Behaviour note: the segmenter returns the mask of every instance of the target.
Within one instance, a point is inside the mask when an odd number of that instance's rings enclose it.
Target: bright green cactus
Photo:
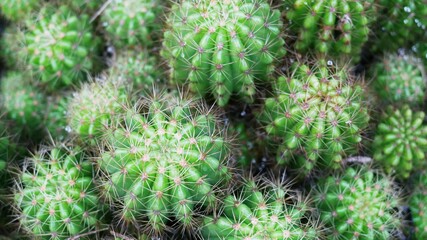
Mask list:
[[[289,0],[285,0],[285,4],[286,8],[285,12],[291,31],[298,36],[295,45],[296,49],[303,53],[314,51],[317,53],[339,56],[345,55],[350,57],[357,61],[361,52],[364,43],[368,40],[368,36],[370,32],[370,24],[374,19],[375,14],[369,12],[374,10],[373,0],[362,1],[356,0],[297,0],[293,1]]]
[[[101,20],[113,44],[119,47],[144,46],[151,46],[154,40],[153,37],[157,31],[161,31],[161,24],[156,19],[158,15],[162,13],[162,8],[158,0],[112,0],[103,13]]]
[[[320,181],[317,185],[314,200],[320,212],[321,222],[326,226],[328,239],[387,239],[391,239],[392,233],[399,227],[400,223],[398,210],[399,202],[399,196],[391,179],[376,171],[372,170],[365,166],[360,168],[352,167],[347,168],[345,172],[336,174]]]
[[[66,138],[68,134],[71,130],[67,123],[68,111],[68,102],[70,101],[70,97],[61,95],[57,96],[51,96],[48,100],[47,113],[44,120],[44,124],[49,134],[53,139],[62,141]]]
[[[21,69],[25,67],[25,53],[19,50],[23,47],[24,37],[24,32],[22,27],[15,25],[9,25],[5,30],[0,37],[0,58],[3,59],[7,67],[12,70]]]
[[[68,239],[71,237],[82,234],[86,234],[97,229],[101,221],[103,213],[100,208],[100,204],[93,178],[94,176],[92,166],[88,159],[80,149],[69,149],[55,148],[51,150],[43,149],[30,159],[28,168],[22,173],[20,185],[16,191],[15,195],[15,199],[17,206],[20,210],[20,215],[19,219],[22,226],[28,233],[32,235],[32,239]]]
[[[410,56],[388,55],[380,62],[379,62],[373,66],[375,79],[374,79],[373,84],[377,94],[383,102],[397,104],[407,103],[413,105],[419,105],[423,103],[425,95],[426,87],[425,72],[419,60]]]
[[[412,217],[415,227],[415,239],[427,239],[427,176],[426,172],[422,172],[417,178],[415,189],[413,190],[409,200],[409,205]]]
[[[33,11],[37,11],[41,4],[41,1],[37,0],[3,0],[1,1],[0,2],[0,13],[10,20],[16,22],[25,20],[28,16],[32,14]]]
[[[293,169],[298,169],[301,174],[307,174],[315,168],[324,169],[336,169],[341,166],[343,156],[356,153],[358,144],[362,141],[361,133],[367,126],[369,119],[363,98],[363,87],[353,83],[354,79],[348,72],[346,68],[319,65],[311,68],[303,64],[294,64],[287,76],[280,76],[273,91],[274,97],[266,99],[263,112],[259,116],[259,120],[264,124],[268,134],[279,141],[279,147],[277,159],[279,164],[290,164]]]
[[[230,195],[225,196],[223,204],[214,215],[204,216],[201,228],[201,233],[204,239],[217,240],[250,239],[272,239],[276,240],[287,239],[318,239],[317,225],[309,219],[307,202],[301,200],[301,198],[291,194],[286,187],[269,183],[264,184],[250,180],[246,180],[242,189]]]
[[[412,169],[419,169],[427,166],[425,153],[427,152],[427,125],[423,124],[425,113],[421,111],[419,112],[413,112],[408,105],[405,105],[397,109],[390,107],[385,111],[378,126],[373,144],[374,160],[381,164],[387,173],[393,173],[400,178],[407,178],[410,176]]]
[[[143,100],[142,113],[130,110],[122,123],[114,127],[109,142],[109,151],[104,153],[99,165],[105,174],[104,183],[104,197],[117,204],[117,211],[116,216],[122,222],[130,224],[138,229],[145,228],[150,235],[163,235],[168,224],[173,218],[182,226],[188,229],[194,224],[194,217],[198,212],[200,206],[211,207],[217,201],[216,192],[221,183],[229,179],[228,162],[229,147],[226,139],[222,137],[222,133],[215,116],[203,107],[203,103],[189,100],[170,94],[151,99]],[[138,225],[142,221],[147,223],[146,227]]]
[[[203,95],[210,93],[214,96],[219,106],[225,106],[229,101],[232,94],[236,94],[246,102],[252,102],[256,93],[256,83],[267,82],[274,69],[274,64],[285,55],[284,41],[281,34],[283,27],[279,10],[272,10],[268,2],[263,0],[232,0],[226,1],[190,0],[183,1],[179,4],[174,4],[168,18],[169,27],[164,34],[163,51],[162,55],[166,58],[171,68],[172,80],[180,84],[187,83],[193,91]]]
[[[87,144],[95,144],[102,138],[106,130],[118,115],[119,115],[125,111],[124,105],[129,100],[126,91],[121,87],[116,84],[109,82],[104,83],[100,82],[94,82],[92,83],[84,84],[80,90],[80,91],[74,94],[72,99],[69,100],[68,107],[68,124],[72,133],[76,134],[82,140]]]
[[[93,58],[96,53],[99,41],[92,33],[92,28],[89,22],[89,16],[82,14],[78,15],[63,5],[58,9],[49,6],[42,9],[41,14],[42,17],[33,24],[25,35],[27,58],[30,65],[43,84],[50,90],[76,85],[87,78],[87,74],[92,70],[93,64]]]

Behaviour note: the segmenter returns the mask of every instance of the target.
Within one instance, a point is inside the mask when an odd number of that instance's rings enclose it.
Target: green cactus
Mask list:
[[[427,176],[426,172],[423,172],[417,176],[415,184],[415,189],[413,190],[409,200],[409,204],[412,216],[413,221],[415,226],[415,239],[427,239],[427,216],[426,212],[427,202]]]
[[[191,0],[183,1],[179,4],[174,4],[167,20],[169,27],[164,34],[164,38],[162,55],[166,58],[171,68],[172,80],[180,84],[187,83],[193,91],[203,95],[210,93],[214,96],[219,106],[226,106],[232,94],[236,94],[246,102],[252,102],[256,93],[256,83],[267,82],[274,69],[274,65],[286,52],[281,34],[283,26],[278,9],[273,11],[267,1],[261,0],[232,0],[226,1]]]
[[[317,185],[314,200],[320,212],[321,221],[327,229],[328,239],[391,239],[391,233],[399,227],[400,221],[397,208],[399,205],[399,196],[391,179],[376,171],[365,166],[360,168],[352,167],[347,168],[345,172],[336,174],[320,181]]]
[[[5,30],[0,37],[0,58],[4,60],[6,65],[9,69],[14,70],[25,68],[25,56],[24,52],[19,50],[23,47],[24,39],[24,33],[23,28],[17,25],[9,25]]]
[[[103,216],[100,205],[93,178],[93,173],[92,164],[88,161],[88,157],[78,148],[70,149],[56,147],[51,150],[43,149],[30,159],[28,168],[23,171],[21,178],[21,182],[15,194],[15,199],[17,206],[20,210],[20,215],[19,219],[22,226],[28,233],[32,235],[32,239],[66,239],[81,234],[86,234],[98,228]]]
[[[247,179],[242,189],[236,193],[225,196],[223,205],[214,215],[204,216],[201,228],[201,234],[205,239],[218,240],[247,239],[272,239],[276,240],[283,239],[318,239],[319,236],[316,224],[310,221],[310,219],[307,202],[303,201],[298,197],[289,193],[287,188],[280,185],[260,183]]]
[[[105,152],[98,164],[105,174],[104,185],[104,197],[118,204],[117,219],[139,229],[138,222],[145,221],[148,227],[147,234],[156,235],[161,235],[165,233],[166,227],[172,218],[186,228],[190,228],[194,223],[194,217],[201,206],[210,207],[217,201],[216,192],[218,186],[230,177],[227,166],[228,152],[227,140],[223,138],[218,123],[215,118],[201,102],[192,101],[171,94],[157,96],[152,99],[143,100],[142,114],[130,110],[122,123],[115,127],[109,141],[109,151]]]
[[[45,84],[48,90],[52,91],[56,89],[76,85],[81,81],[85,80],[88,73],[92,70],[93,64],[93,59],[99,44],[98,38],[93,35],[91,26],[88,15],[82,14],[78,15],[65,6],[55,9],[51,6],[47,6],[41,10],[41,17],[33,25],[29,27],[29,31],[25,34],[26,48],[28,55],[27,61],[43,84]]]
[[[285,0],[286,11],[286,17],[289,22],[290,29],[298,37],[295,44],[296,49],[303,53],[314,51],[317,53],[330,55],[335,57],[344,55],[352,58],[357,62],[364,43],[368,40],[368,36],[370,32],[370,23],[375,20],[375,14],[371,12],[374,8],[373,0],[362,1],[356,0],[328,0],[324,1],[310,0],[294,0],[296,1]]]
[[[427,152],[427,125],[423,124],[425,113],[421,111],[419,112],[413,112],[408,105],[405,105],[397,109],[390,107],[384,112],[377,129],[373,143],[374,159],[376,161],[384,168],[387,173],[392,173],[401,178],[407,178],[410,176],[412,169],[419,169],[427,166],[425,153]]]
[[[407,55],[388,55],[380,62],[379,62],[373,66],[375,79],[373,83],[376,92],[382,101],[389,104],[402,104],[421,105],[424,100],[426,88],[425,72],[419,60]]]
[[[60,96],[50,96],[48,100],[47,113],[44,120],[44,124],[51,138],[56,140],[63,141],[68,135],[71,130],[67,123],[68,111],[68,103],[72,97],[68,96],[58,95]]]
[[[153,38],[156,32],[161,30],[161,24],[157,22],[156,17],[162,13],[162,8],[159,0],[112,0],[103,13],[101,20],[107,32],[108,36],[112,40],[113,44],[119,47],[146,46],[150,46],[157,39]]]
[[[100,82],[91,82],[83,85],[79,92],[75,93],[68,103],[68,124],[72,133],[76,134],[79,138],[89,145],[94,144],[101,140],[106,130],[125,109],[124,106],[128,100],[127,92],[121,87],[116,84],[109,82],[104,83]]]
[[[258,118],[265,126],[267,133],[279,143],[277,160],[279,164],[290,164],[293,169],[298,169],[301,174],[307,174],[315,168],[322,169],[338,169],[341,165],[343,156],[356,153],[358,144],[362,141],[361,133],[367,126],[369,119],[363,98],[363,88],[359,85],[351,83],[355,80],[348,72],[346,68],[319,65],[311,68],[303,64],[294,64],[287,76],[281,76],[278,80],[273,92],[274,97],[266,99],[264,109]]]
[[[2,14],[8,19],[15,22],[24,21],[28,16],[32,14],[33,11],[37,11],[41,4],[42,3],[38,0],[4,0],[0,1],[0,13]]]

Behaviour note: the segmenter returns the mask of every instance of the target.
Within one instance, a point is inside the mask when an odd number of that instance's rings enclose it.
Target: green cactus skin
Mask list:
[[[368,40],[368,36],[370,32],[370,23],[374,20],[370,12],[373,8],[373,1],[343,0],[324,0],[320,1],[314,0],[299,0],[293,1],[289,0],[285,0],[285,4],[288,8],[286,15],[291,31],[298,36],[295,46],[298,51],[304,53],[312,51],[333,56],[341,56],[345,55],[351,57],[357,62],[364,43]]]
[[[104,196],[117,204],[119,209],[117,216],[121,221],[130,224],[138,229],[138,222],[146,221],[147,234],[160,235],[165,233],[168,222],[173,218],[185,228],[190,228],[194,223],[194,215],[198,212],[199,206],[211,207],[217,200],[216,191],[219,186],[230,178],[227,165],[229,149],[226,139],[222,135],[214,115],[208,112],[201,102],[194,102],[172,95],[164,95],[145,100],[143,104],[146,111],[140,114],[130,110],[124,120],[114,132],[109,142],[110,150],[104,153],[99,165],[105,174]]]
[[[421,111],[419,112],[413,112],[408,105],[405,105],[397,109],[390,107],[384,112],[376,132],[373,144],[374,156],[374,160],[383,166],[386,172],[395,174],[399,178],[407,178],[410,176],[412,169],[419,169],[427,166],[425,153],[427,152],[427,125],[423,124],[425,113]]]
[[[37,10],[40,6],[41,5],[39,0],[2,0],[0,3],[0,13],[10,20],[16,22],[25,20],[32,12]]]
[[[321,221],[328,230],[328,239],[391,239],[391,232],[395,230],[399,227],[400,222],[396,208],[399,206],[399,197],[391,180],[379,172],[372,170],[365,166],[360,168],[350,167],[345,170],[345,172],[336,174],[320,181],[317,185],[317,189],[314,198],[316,205],[320,212]]]
[[[153,38],[156,32],[161,30],[160,28],[161,24],[156,22],[156,17],[162,12],[162,8],[158,0],[113,0],[104,11],[101,19],[109,37],[110,37],[114,45],[121,48],[135,46],[148,46],[152,45],[154,39]]]
[[[272,10],[269,4],[263,0],[235,0],[225,1],[189,0],[173,6],[168,20],[169,28],[164,34],[163,51],[162,55],[166,58],[171,68],[172,80],[180,84],[188,83],[191,90],[202,95],[209,93],[213,94],[219,106],[226,106],[232,94],[236,94],[246,102],[253,102],[256,91],[255,84],[268,81],[271,74],[274,70],[274,63],[285,54],[284,41],[281,37],[281,31],[283,27],[278,10]]]
[[[201,228],[201,233],[204,239],[219,240],[248,239],[266,239],[276,240],[287,239],[317,239],[317,230],[315,225],[310,222],[303,224],[302,219],[309,220],[307,203],[290,194],[286,188],[272,184],[263,184],[257,183],[252,180],[247,180],[242,190],[236,193],[229,195],[224,198],[224,204],[215,215],[208,216],[204,216]]]
[[[85,80],[88,72],[90,72],[93,66],[93,55],[95,55],[99,43],[98,38],[91,33],[92,30],[88,15],[83,14],[77,15],[65,6],[61,6],[58,10],[51,7],[46,7],[41,11],[42,17],[31,26],[25,36],[29,64],[40,79],[42,83],[46,85],[47,89],[52,91],[56,89],[77,85],[80,81]]]
[[[21,211],[20,222],[23,228],[36,239],[67,239],[70,237],[96,230],[97,225],[101,223],[102,214],[96,189],[93,179],[93,173],[92,164],[79,148],[71,149],[54,148],[51,151],[44,149],[29,159],[31,166],[22,173],[21,180],[21,185],[15,194],[15,201]]]
[[[25,54],[19,50],[23,47],[24,37],[24,32],[20,26],[16,25],[9,25],[5,30],[0,37],[0,58],[4,60],[7,68],[13,70],[20,69],[24,68],[25,64]]]
[[[343,156],[357,152],[357,146],[362,140],[361,133],[367,126],[369,119],[363,99],[363,90],[361,86],[350,83],[354,80],[349,74],[346,68],[328,66],[329,68],[322,65],[310,68],[303,64],[294,64],[288,76],[281,76],[278,80],[273,92],[274,97],[266,99],[264,109],[258,119],[264,124],[268,135],[276,139],[280,142],[277,159],[279,164],[290,164],[294,169],[298,169],[304,175],[309,174],[313,168],[324,169],[338,169],[341,165]]]
[[[417,176],[417,180],[415,188],[409,200],[409,204],[412,216],[413,221],[415,226],[415,239],[427,239],[427,216],[426,212],[427,206],[427,176],[426,171]]]
[[[77,92],[69,102],[68,109],[68,124],[71,128],[71,132],[75,134],[86,144],[92,145],[100,141],[105,133],[105,131],[115,120],[118,116],[124,112],[124,105],[128,100],[127,94],[125,90],[117,85],[110,82],[103,83],[99,82],[92,82],[83,85],[79,92]]]
[[[388,55],[380,62],[379,62],[373,66],[375,79],[373,83],[376,92],[382,101],[390,104],[403,104],[405,103],[413,105],[421,105],[424,100],[426,88],[425,72],[419,60],[410,56]]]
[[[60,96],[51,96],[48,100],[47,112],[44,120],[44,124],[51,138],[57,140],[61,141],[65,140],[71,130],[67,123],[68,111],[68,104],[71,98],[68,96],[58,95]]]

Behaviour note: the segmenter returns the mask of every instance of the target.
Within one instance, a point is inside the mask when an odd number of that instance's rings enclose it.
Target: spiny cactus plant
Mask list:
[[[319,237],[316,224],[310,220],[309,209],[306,202],[301,197],[297,197],[295,193],[291,193],[287,187],[282,184],[276,184],[251,180],[246,180],[242,188],[234,193],[225,196],[223,204],[213,215],[203,217],[203,222],[201,228],[201,233],[204,239],[266,239],[316,239]]]
[[[133,110],[129,111],[123,122],[115,127],[108,144],[109,151],[105,152],[99,162],[100,168],[105,173],[104,184],[104,197],[117,204],[117,211],[116,216],[120,221],[152,236],[164,234],[170,221],[174,219],[182,226],[187,229],[193,226],[195,216],[201,206],[210,207],[217,201],[216,191],[220,184],[230,178],[227,164],[229,148],[214,114],[208,111],[201,102],[188,100],[172,93],[142,100],[142,113]],[[146,226],[138,224],[146,221]]]
[[[290,28],[298,37],[295,44],[296,49],[303,53],[314,51],[318,53],[339,56],[345,55],[350,57],[357,61],[361,52],[362,47],[367,40],[370,32],[370,23],[374,21],[375,14],[369,12],[374,10],[374,0],[361,1],[355,0],[334,0],[328,1],[306,0],[299,0],[293,1],[289,0],[285,0],[285,4],[286,8],[285,12]]]
[[[115,45],[121,48],[135,46],[151,46],[154,40],[153,37],[157,31],[160,31],[161,23],[157,22],[157,16],[163,11],[159,0],[112,0],[103,13],[101,20],[110,38]]]
[[[2,0],[0,3],[0,11],[5,17],[14,22],[23,21],[28,18],[28,17],[33,11],[37,11],[41,4],[42,3],[38,0]]]
[[[82,14],[78,15],[65,6],[55,9],[51,6],[47,6],[41,10],[40,17],[29,29],[25,36],[26,51],[28,55],[27,59],[30,65],[43,84],[45,84],[48,90],[53,90],[77,84],[87,78],[87,74],[92,70],[93,64],[93,59],[99,44],[98,38],[93,35],[91,26],[88,15]]]
[[[256,83],[264,83],[269,80],[269,75],[273,72],[275,63],[285,54],[284,41],[281,36],[282,24],[279,10],[272,10],[266,0],[233,0],[227,1],[189,0],[173,5],[167,21],[169,26],[164,34],[163,51],[162,55],[166,58],[171,68],[171,79],[179,84],[188,83],[193,91],[203,95],[211,92],[220,106],[226,106],[232,94],[236,94],[246,102],[252,102],[256,91]]]
[[[318,182],[314,199],[316,205],[320,212],[321,221],[327,228],[329,239],[392,239],[392,232],[399,228],[400,222],[398,209],[399,203],[399,194],[396,190],[392,180],[379,172],[364,166],[362,167],[349,167],[344,172],[335,174]]]
[[[423,124],[425,113],[421,111],[414,113],[408,105],[405,105],[400,108],[394,108],[390,106],[383,114],[377,129],[373,143],[374,160],[382,165],[387,173],[393,173],[400,178],[408,178],[413,169],[420,169],[427,166],[425,153],[427,152],[427,125]]]
[[[25,56],[24,52],[19,50],[23,47],[24,36],[24,32],[22,27],[17,25],[9,25],[5,30],[0,36],[0,57],[5,63],[8,68],[12,70],[22,69],[25,68]]]
[[[55,140],[63,141],[71,130],[67,123],[68,111],[68,103],[72,96],[62,95],[57,96],[50,96],[48,99],[48,104],[46,112],[47,112],[44,120],[44,124],[51,138]]]
[[[427,239],[427,212],[426,214],[427,207],[427,175],[425,171],[416,176],[415,188],[412,193],[409,200],[409,204],[415,227],[415,239]]]
[[[15,199],[19,214],[19,219],[22,226],[31,236],[34,239],[66,239],[81,234],[86,234],[96,229],[100,226],[103,213],[101,209],[95,186],[92,165],[82,151],[78,148],[68,149],[61,147],[56,147],[51,150],[42,148],[38,153],[28,160],[28,165],[22,174],[20,183],[17,187],[15,195]]]
[[[118,84],[112,83],[108,78],[106,82],[96,81],[89,83],[83,85],[79,92],[75,93],[69,101],[68,110],[68,124],[71,128],[71,132],[77,135],[86,144],[95,144],[101,139],[109,125],[112,124],[119,115],[125,111],[124,105],[129,100],[126,91]]]
[[[373,66],[374,74],[373,72],[374,77],[373,84],[377,94],[383,102],[391,104],[403,104],[405,103],[413,105],[419,105],[423,103],[425,95],[426,87],[425,73],[421,63],[418,59],[412,57],[407,55],[388,55],[383,58],[381,62],[379,62]]]
[[[267,133],[278,141],[279,145],[277,160],[279,164],[290,164],[294,169],[298,169],[301,174],[307,174],[316,167],[320,169],[335,169],[341,166],[343,156],[357,152],[357,146],[362,140],[361,133],[367,126],[369,118],[363,98],[363,88],[359,85],[352,83],[354,79],[345,67],[319,65],[312,67],[302,64],[294,64],[288,74],[279,78],[273,92],[274,96],[266,99],[263,111],[259,115],[259,119],[265,126]]]

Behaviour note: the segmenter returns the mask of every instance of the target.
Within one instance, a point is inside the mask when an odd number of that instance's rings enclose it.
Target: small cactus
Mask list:
[[[4,0],[0,1],[0,12],[8,19],[15,22],[24,21],[28,16],[32,14],[33,11],[37,11],[41,4],[39,0]]]
[[[392,232],[399,228],[400,221],[397,208],[399,205],[399,196],[391,179],[376,171],[365,167],[349,167],[344,172],[335,174],[318,182],[314,199],[316,206],[320,212],[321,221],[327,229],[328,239],[391,239]]]
[[[179,4],[174,4],[167,20],[169,27],[164,34],[163,51],[162,55],[166,58],[171,68],[172,80],[180,84],[187,83],[193,91],[203,95],[210,93],[214,96],[219,106],[226,106],[232,94],[236,94],[246,102],[252,102],[256,91],[256,83],[267,82],[274,69],[274,64],[285,54],[284,41],[281,36],[282,24],[279,10],[272,10],[267,0],[232,0],[228,1],[190,0],[183,1]]]
[[[395,174],[399,178],[408,178],[413,169],[419,169],[427,166],[425,153],[427,152],[427,125],[423,124],[425,116],[425,112],[413,112],[407,104],[399,108],[389,107],[384,113],[378,126],[373,143],[374,156],[374,160],[384,167],[386,172]]]
[[[403,104],[405,103],[413,105],[420,105],[424,102],[426,87],[425,72],[419,60],[410,56],[402,55],[388,55],[380,62],[379,62],[373,66],[375,78],[373,82],[374,88],[382,101],[389,104]]]
[[[21,181],[17,188],[15,195],[15,199],[20,215],[19,219],[23,228],[31,235],[32,239],[66,239],[81,234],[85,234],[97,229],[101,222],[103,213],[101,209],[94,182],[92,164],[88,161],[88,157],[78,148],[68,149],[57,147],[50,150],[44,148],[30,159],[27,167],[21,175]]]
[[[409,205],[411,213],[415,227],[415,239],[427,239],[427,213],[426,215],[427,207],[427,175],[425,171],[416,176],[415,188],[412,193],[409,199]]]
[[[0,58],[5,61],[5,66],[12,70],[20,70],[25,67],[25,53],[19,50],[23,47],[24,39],[24,33],[23,28],[17,25],[9,25],[5,30],[0,36]]]
[[[118,204],[117,218],[128,224],[151,235],[161,235],[165,233],[167,225],[173,218],[182,226],[188,229],[194,224],[194,215],[198,212],[197,208],[203,206],[208,207],[213,205],[217,200],[215,192],[220,183],[228,179],[229,175],[227,166],[228,150],[227,141],[223,137],[214,115],[204,108],[202,103],[175,96],[172,94],[156,96],[152,99],[142,100],[143,105],[141,114],[133,110],[129,111],[123,122],[114,127],[109,141],[109,151],[105,152],[99,162],[100,167],[105,174],[104,183],[104,197]],[[138,225],[142,221],[146,221],[147,227]]]
[[[362,141],[361,133],[367,126],[369,119],[363,98],[363,88],[356,84],[352,83],[353,79],[346,68],[331,66],[327,67],[321,64],[311,68],[304,64],[294,64],[287,76],[280,76],[273,91],[274,97],[266,99],[264,109],[258,119],[264,124],[267,134],[278,141],[279,147],[277,159],[279,164],[290,164],[294,169],[298,169],[301,174],[309,174],[314,168],[325,169],[338,169],[341,165],[343,156],[356,153],[358,144]]]

